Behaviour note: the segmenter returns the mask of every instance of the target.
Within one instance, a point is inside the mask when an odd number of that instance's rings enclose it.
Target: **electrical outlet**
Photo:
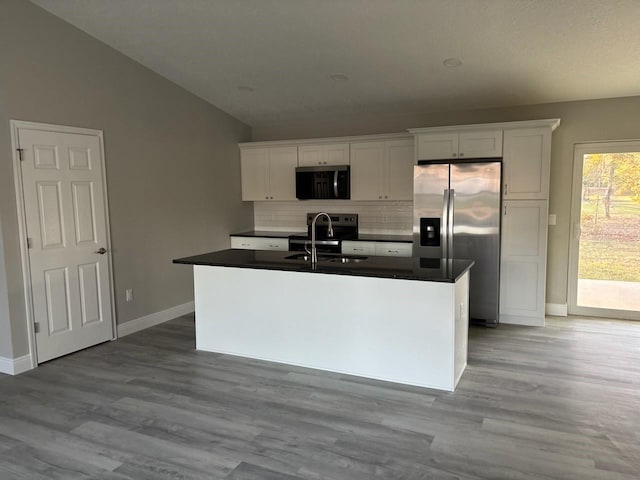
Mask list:
[[[125,293],[126,297],[126,302],[131,302],[133,299],[133,290],[131,289],[126,289]]]
[[[551,226],[555,226],[557,223],[557,218],[556,214],[549,214],[549,220],[548,224]]]

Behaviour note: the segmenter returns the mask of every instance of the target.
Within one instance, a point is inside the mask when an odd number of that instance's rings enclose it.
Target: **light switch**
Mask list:
[[[557,218],[556,214],[549,214],[549,218],[548,223],[550,226],[555,226],[557,223]]]

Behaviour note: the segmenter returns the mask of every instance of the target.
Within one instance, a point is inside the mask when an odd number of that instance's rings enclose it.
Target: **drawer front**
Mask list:
[[[370,255],[376,255],[375,242],[357,241],[343,241],[341,250],[342,254]]]
[[[377,242],[375,245],[375,255],[382,256],[389,256],[408,257],[412,257],[412,244],[410,243]]]
[[[259,250],[269,250],[288,251],[288,239],[284,238],[261,238],[260,246]]]
[[[238,249],[254,249],[252,250],[258,249],[257,246],[258,245],[257,238],[247,237],[237,237],[231,236],[231,248]]]
[[[288,251],[288,239],[284,238],[253,237],[243,237],[231,236],[231,248],[240,249],[265,250],[275,250]]]

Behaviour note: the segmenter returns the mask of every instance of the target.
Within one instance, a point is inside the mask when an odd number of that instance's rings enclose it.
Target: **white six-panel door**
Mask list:
[[[29,244],[28,252],[38,363],[42,362],[112,339],[114,335],[113,326],[107,231],[106,203],[103,180],[102,152],[98,136],[18,128],[18,140],[22,153],[21,169],[26,227]]]

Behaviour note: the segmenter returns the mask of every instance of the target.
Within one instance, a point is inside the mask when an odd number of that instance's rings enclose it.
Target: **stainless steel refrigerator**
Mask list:
[[[424,258],[457,259],[471,259],[475,261],[470,277],[470,297],[469,304],[471,321],[496,327],[499,320],[499,287],[501,172],[501,161],[494,159],[468,159],[463,161],[420,161],[414,168],[414,201],[413,256]]]

